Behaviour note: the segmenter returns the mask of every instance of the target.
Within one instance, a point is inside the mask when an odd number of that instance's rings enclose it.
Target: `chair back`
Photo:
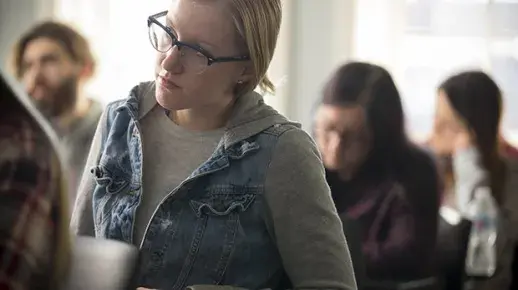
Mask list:
[[[64,290],[87,290],[98,289],[121,290],[136,289],[134,282],[136,269],[138,264],[139,250],[135,246],[112,240],[97,239],[90,237],[77,237],[73,243],[72,248],[72,259],[68,279],[65,284]]]

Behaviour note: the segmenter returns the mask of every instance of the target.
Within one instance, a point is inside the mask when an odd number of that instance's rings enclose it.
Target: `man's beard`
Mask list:
[[[78,96],[77,95],[78,80],[75,76],[71,76],[64,79],[59,86],[52,88],[43,83],[42,83],[37,86],[43,87],[46,91],[45,96],[38,100],[34,100],[35,103],[39,110],[48,118],[58,118],[74,110],[76,105]]]

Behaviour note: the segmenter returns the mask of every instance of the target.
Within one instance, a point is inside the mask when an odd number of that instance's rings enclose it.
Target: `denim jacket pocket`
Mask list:
[[[219,284],[223,281],[225,274],[231,262],[232,253],[239,247],[245,247],[246,242],[244,238],[239,232],[239,227],[242,219],[249,220],[248,216],[259,192],[261,187],[226,185],[213,185],[203,189],[189,200],[189,205],[195,215],[197,222],[192,228],[193,240],[191,244],[190,254],[184,264],[189,266],[184,268],[183,275],[179,276],[178,284],[183,286],[190,285],[188,272],[198,272],[203,270],[205,274],[195,279],[191,276],[191,280],[203,281],[209,284]],[[195,267],[193,271],[190,267]]]
[[[131,175],[124,171],[116,158],[112,159],[101,159],[99,164],[91,169],[91,173],[93,174],[97,186],[94,192],[94,215],[96,226],[99,230],[103,229],[105,224],[111,219],[113,209],[123,200],[124,195],[130,192],[131,179]]]
[[[197,217],[202,217],[203,215],[214,216],[226,216],[232,213],[241,213],[246,211],[254,201],[259,190],[259,187],[224,185],[226,186],[212,186],[206,189],[204,193],[201,197],[191,200],[190,203],[192,209],[195,213]]]
[[[117,170],[109,169],[109,167],[103,165],[99,165],[92,168],[91,172],[94,176],[97,185],[101,188],[103,188],[106,194],[115,194],[120,193],[124,189],[130,184],[129,177],[124,178],[123,174],[117,173]]]

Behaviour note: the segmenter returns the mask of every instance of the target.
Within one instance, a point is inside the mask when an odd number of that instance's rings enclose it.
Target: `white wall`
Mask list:
[[[74,26],[89,39],[98,64],[98,70],[92,81],[88,85],[87,89],[90,96],[105,104],[118,99],[125,98],[132,87],[143,81],[153,80],[154,74],[154,65],[156,53],[149,42],[147,23],[147,17],[167,9],[171,0],[55,0],[56,4],[55,15],[60,19]]]
[[[355,18],[355,0],[291,0],[290,18],[291,44],[288,55],[288,86],[286,98],[286,110],[287,116],[294,120],[302,122],[304,128],[309,130],[312,122],[312,110],[320,95],[324,84],[337,66],[349,58],[352,54]]]
[[[0,0],[0,65],[6,68],[12,47],[20,35],[28,29],[36,22],[53,16],[54,0]]]

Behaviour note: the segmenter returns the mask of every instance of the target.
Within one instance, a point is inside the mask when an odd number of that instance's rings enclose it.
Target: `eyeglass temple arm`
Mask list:
[[[162,17],[167,15],[168,11],[166,10],[167,11],[163,11],[156,14],[150,16],[150,17],[155,18]]]

